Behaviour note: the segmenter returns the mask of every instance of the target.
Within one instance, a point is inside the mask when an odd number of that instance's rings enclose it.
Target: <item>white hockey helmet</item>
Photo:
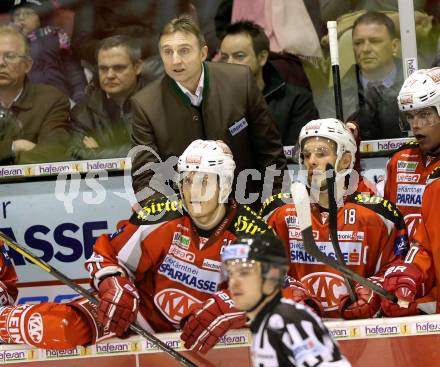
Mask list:
[[[321,137],[326,138],[336,143],[337,149],[336,153],[337,159],[334,166],[337,167],[341,158],[345,152],[350,152],[352,157],[350,167],[343,174],[349,174],[355,164],[355,156],[357,149],[356,141],[351,131],[346,127],[344,123],[337,119],[333,118],[328,118],[326,119],[319,119],[308,122],[300,131],[298,142],[299,149],[302,149],[304,140],[311,137]],[[300,155],[299,161],[302,166],[303,164],[303,160]]]
[[[397,98],[398,102],[399,110],[403,112],[428,107],[435,107],[440,116],[440,67],[436,67],[431,69],[421,69],[416,71],[407,77],[401,89]]]
[[[202,172],[218,174],[219,180],[219,201],[222,203],[226,202],[232,190],[232,186],[234,178],[234,171],[236,166],[230,149],[222,140],[201,140],[200,139],[192,142],[185,150],[178,160],[177,169],[180,174],[187,172]],[[181,191],[181,185],[179,179],[179,188]]]

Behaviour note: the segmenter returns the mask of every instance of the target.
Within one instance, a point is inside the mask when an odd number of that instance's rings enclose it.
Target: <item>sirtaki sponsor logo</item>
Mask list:
[[[421,207],[422,202],[422,198],[425,187],[425,185],[415,184],[397,184],[397,195],[396,204],[402,206],[412,206]]]
[[[239,216],[238,216],[237,220],[234,224],[234,228],[236,232],[242,232],[247,233],[253,235],[257,233],[264,233],[266,230],[266,228],[261,228],[256,222],[254,219],[251,219],[246,216],[242,215],[241,215]]]
[[[220,273],[202,269],[195,266],[179,260],[168,254],[164,259],[158,270],[158,273],[168,278],[195,290],[202,291],[209,293],[213,293],[217,291],[218,284],[220,283]]]
[[[179,289],[173,288],[167,288],[157,293],[154,298],[154,302],[156,306],[167,319],[174,324],[179,324],[183,316],[184,316],[188,313],[191,306],[195,303],[201,303],[201,301],[195,297]]]
[[[426,322],[416,322],[415,325],[416,333],[440,333],[440,322],[432,322],[428,321]]]
[[[360,265],[361,261],[362,247],[362,242],[341,242],[340,245],[341,250],[344,260],[347,265]],[[289,240],[290,248],[290,259],[291,263],[296,263],[323,264],[311,256],[305,251],[304,246],[302,241],[294,240]],[[336,255],[334,251],[333,244],[330,242],[316,242],[317,246],[319,247],[320,251],[329,256],[336,259]]]
[[[193,263],[194,263],[195,259],[195,255],[194,253],[183,249],[176,245],[172,244],[169,249],[168,253],[173,255],[185,261],[187,261]]]
[[[420,174],[414,174],[402,173],[398,173],[396,178],[396,182],[399,183],[418,183],[420,179]]]
[[[337,274],[328,272],[313,272],[301,278],[301,282],[305,285],[307,289],[319,299],[325,311],[337,310],[339,306],[341,298],[347,294],[347,290],[343,277]]]
[[[404,161],[398,160],[397,163],[397,171],[400,172],[415,172],[416,169],[418,165],[418,162],[408,161]]]

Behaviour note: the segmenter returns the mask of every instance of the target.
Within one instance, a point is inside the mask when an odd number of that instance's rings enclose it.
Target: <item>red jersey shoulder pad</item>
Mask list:
[[[172,220],[182,216],[184,212],[182,200],[178,194],[167,197],[164,196],[156,197],[147,201],[142,205],[142,209],[132,215],[129,222],[136,225],[141,225],[154,224]]]
[[[264,217],[271,213],[272,212],[276,209],[288,203],[293,203],[292,197],[291,193],[280,193],[271,196],[267,199],[264,202],[259,212],[259,216]]]
[[[247,206],[238,204],[236,217],[235,217],[230,226],[229,229],[234,235],[238,237],[243,235],[247,235],[252,236],[261,233],[269,232],[273,232],[272,228],[265,222],[261,216],[260,216]]]
[[[369,209],[382,216],[386,219],[394,223],[397,229],[404,229],[406,228],[403,216],[395,204],[389,200],[379,196],[372,196],[363,194],[359,192],[356,192],[348,198],[347,202],[351,202],[361,206]]]

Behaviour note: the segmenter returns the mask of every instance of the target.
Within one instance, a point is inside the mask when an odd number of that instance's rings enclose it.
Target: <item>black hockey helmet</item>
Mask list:
[[[282,268],[283,277],[287,271],[289,263],[286,254],[285,248],[281,240],[273,235],[269,234],[257,234],[259,235],[251,236],[247,235],[239,237],[229,245],[224,248],[222,255],[222,261],[225,266],[232,261],[245,263],[258,262],[262,263],[262,274],[264,278],[266,274],[272,267]]]

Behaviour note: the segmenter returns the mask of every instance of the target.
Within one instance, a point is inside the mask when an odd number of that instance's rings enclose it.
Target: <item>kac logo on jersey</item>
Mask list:
[[[400,172],[415,172],[417,168],[418,164],[418,162],[408,161],[404,161],[398,160],[397,165],[397,171]]]
[[[325,311],[338,310],[340,299],[348,293],[342,276],[333,273],[325,272],[315,272],[304,276],[301,280],[303,284],[307,287],[307,289],[319,299]]]
[[[400,256],[404,257],[408,251],[409,245],[408,239],[407,235],[400,235],[402,236],[397,236],[394,241],[394,252],[396,256]]]
[[[422,202],[422,198],[425,187],[425,185],[415,184],[414,185],[408,184],[397,184],[397,193],[396,204],[399,206],[408,206],[421,207]]]
[[[188,313],[191,306],[195,303],[201,303],[200,300],[185,292],[179,289],[171,288],[167,288],[157,293],[154,298],[154,302],[156,306],[161,312],[171,323],[175,324],[179,324],[183,316],[184,316]]]

